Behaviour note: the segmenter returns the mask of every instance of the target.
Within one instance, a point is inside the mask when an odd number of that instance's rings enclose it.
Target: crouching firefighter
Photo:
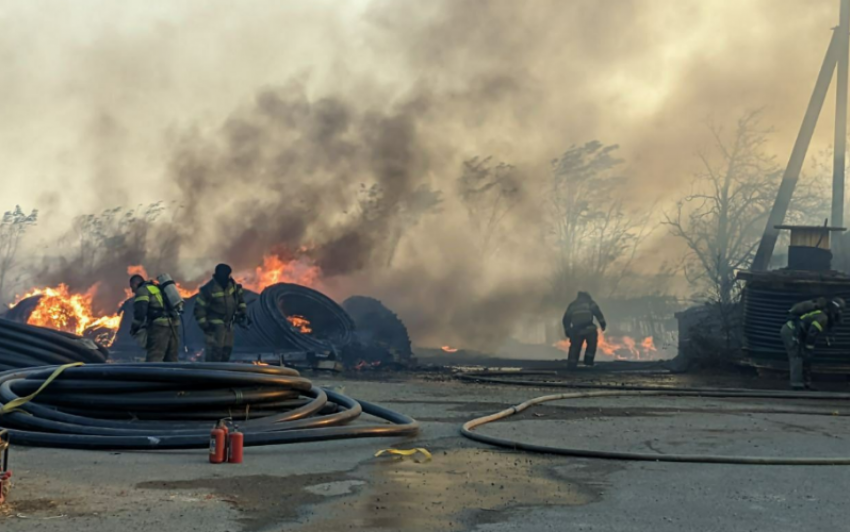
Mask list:
[[[177,362],[179,346],[179,315],[177,311],[170,309],[159,287],[154,282],[145,280],[141,275],[133,275],[130,279],[130,285],[135,295],[133,305],[134,316],[130,332],[146,350],[146,362]]]
[[[194,316],[200,328],[204,331],[205,339],[205,362],[228,362],[232,353],[234,341],[234,324],[245,326],[250,325],[250,320],[247,314],[247,306],[244,300],[244,293],[241,285],[237,284],[231,277],[232,270],[228,265],[219,264],[215,269],[212,279],[201,288],[195,301]]]
[[[594,318],[598,321],[599,325],[604,332],[606,328],[606,321],[599,307],[587,292],[578,292],[577,298],[568,307],[563,318],[563,325],[566,337],[570,340],[567,368],[571,370],[576,369],[582,348],[586,343],[584,362],[586,366],[593,366],[598,342],[598,335],[597,328],[594,322]]]
[[[829,299],[822,298],[818,300],[800,302],[790,309],[789,313],[791,317],[783,326],[780,334],[789,359],[790,384],[793,389],[805,389],[810,387],[810,380],[811,360],[817,341],[821,334],[829,334],[836,325],[841,322],[842,314],[846,306],[845,301],[837,296]]]

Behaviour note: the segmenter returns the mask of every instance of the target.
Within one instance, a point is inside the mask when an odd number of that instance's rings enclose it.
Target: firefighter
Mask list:
[[[179,315],[168,308],[159,287],[151,281],[147,281],[140,275],[133,275],[130,279],[130,286],[134,293],[133,310],[133,320],[130,330],[131,335],[136,336],[144,329],[146,336],[144,343],[146,354],[146,362],[177,362],[179,346]]]
[[[195,301],[194,316],[205,336],[205,362],[228,362],[232,352],[234,341],[234,324],[246,326],[250,324],[242,286],[234,281],[231,277],[232,269],[227,264],[218,264],[215,269],[211,280],[201,288]]]
[[[569,370],[574,370],[577,366],[583,345],[586,344],[584,359],[584,365],[593,367],[598,339],[597,327],[594,322],[594,317],[604,332],[607,325],[604,317],[599,307],[587,292],[580,291],[574,301],[570,303],[563,318],[563,325],[565,334],[570,341],[567,366]]]
[[[800,302],[792,307],[789,312],[791,318],[783,326],[780,334],[789,359],[790,384],[792,388],[798,390],[810,388],[810,368],[812,355],[818,339],[822,333],[828,333],[840,322],[846,305],[844,299],[837,297],[828,299],[822,298],[816,300]]]

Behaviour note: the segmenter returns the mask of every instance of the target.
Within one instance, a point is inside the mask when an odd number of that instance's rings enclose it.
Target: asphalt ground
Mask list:
[[[317,384],[342,388],[346,394],[404,412],[423,422],[420,436],[411,440],[369,439],[246,449],[243,465],[210,465],[205,451],[129,452],[120,453],[13,448],[11,458],[15,481],[10,504],[0,508],[0,530],[45,532],[83,530],[95,532],[172,531],[338,531],[342,530],[505,531],[583,530],[592,531],[750,531],[847,530],[846,493],[850,492],[850,467],[830,466],[808,467],[717,465],[591,460],[529,454],[485,446],[460,437],[458,428],[465,421],[555,390],[542,388],[460,383],[443,372],[362,375],[354,377],[309,376]],[[825,402],[654,397],[613,397],[548,403],[482,429],[486,433],[534,443],[637,452],[783,456],[850,456],[849,403]],[[608,375],[584,372],[581,379],[610,385],[619,382],[671,385],[783,386],[781,381],[729,376],[676,376],[654,373]],[[376,450],[426,448],[434,457],[428,461],[422,454],[406,458],[374,457]]]

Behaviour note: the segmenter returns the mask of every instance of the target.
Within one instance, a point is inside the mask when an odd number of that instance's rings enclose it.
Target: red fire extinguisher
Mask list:
[[[12,472],[8,470],[9,464],[9,439],[7,431],[0,431],[0,504],[4,504],[8,496],[11,485]]]
[[[226,459],[227,455],[228,430],[223,421],[219,421],[219,423],[212,429],[210,438],[209,459],[210,463],[217,464],[223,463]]]
[[[244,435],[235,428],[234,431],[229,434],[228,457],[228,463],[241,464],[243,460],[243,451]]]

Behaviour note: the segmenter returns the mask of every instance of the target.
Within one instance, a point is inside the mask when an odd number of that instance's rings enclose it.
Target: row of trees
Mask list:
[[[762,124],[760,110],[745,113],[730,129],[713,123],[706,124],[712,143],[696,153],[700,167],[691,180],[689,192],[658,218],[655,214],[657,204],[635,206],[627,200],[630,187],[621,171],[624,161],[617,155],[618,146],[594,141],[570,147],[552,162],[547,186],[538,201],[546,213],[546,239],[552,264],[551,285],[553,299],[562,302],[578,289],[588,289],[608,298],[622,294],[625,279],[636,277],[634,264],[649,236],[661,228],[684,244],[685,254],[681,258],[663,263],[655,279],[643,279],[643,292],[663,292],[671,277],[683,273],[697,298],[730,305],[738,296],[735,272],[750,265],[774,200],[782,170],[766,147],[772,130]],[[458,185],[473,228],[479,232],[480,252],[489,258],[500,252],[505,219],[528,192],[515,167],[486,158],[475,158],[465,162]],[[805,186],[798,187],[787,220],[791,223],[821,223],[829,208],[828,189],[817,175],[806,178]]]
[[[772,130],[762,125],[760,111],[745,113],[731,129],[708,123],[712,144],[697,153],[700,169],[693,177],[690,191],[659,219],[653,217],[656,205],[632,206],[626,197],[629,188],[617,146],[595,141],[570,147],[552,161],[545,187],[532,191],[515,166],[489,158],[475,157],[464,162],[456,184],[459,198],[466,209],[480,258],[495,259],[503,250],[508,232],[518,229],[510,217],[522,202],[536,201],[545,214],[546,228],[542,235],[551,259],[551,295],[560,302],[582,287],[606,297],[616,296],[634,273],[634,263],[648,237],[662,226],[688,249],[682,260],[662,266],[657,290],[674,274],[681,271],[702,298],[728,304],[737,298],[735,272],[750,263],[775,196],[781,168],[765,148]],[[79,254],[73,266],[80,273],[91,272],[118,249],[124,249],[168,210],[162,202],[131,209],[118,208],[76,218],[67,237]],[[407,203],[387,202],[381,189],[364,187],[358,202],[363,219],[385,220],[391,208],[393,217],[403,219],[386,238],[389,243],[383,263],[390,267],[400,240],[426,214],[438,212],[443,201],[441,192],[426,188],[418,188]],[[9,285],[18,270],[19,249],[24,236],[38,222],[38,211],[25,212],[18,207],[5,213],[0,224],[0,298],[8,295]],[[789,216],[791,221],[817,223],[828,210],[828,190],[812,178],[805,187],[798,187]]]

